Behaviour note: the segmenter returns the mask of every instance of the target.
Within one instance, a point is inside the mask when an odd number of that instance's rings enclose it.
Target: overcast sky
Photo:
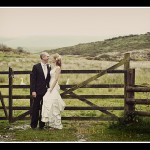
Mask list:
[[[82,36],[106,36],[136,34],[143,34],[150,31],[150,7],[139,7],[125,8],[119,7],[121,8],[115,7],[108,8],[96,7],[80,7],[82,8],[77,7],[71,8],[59,7],[51,8],[53,7],[41,8],[37,7],[37,8],[30,7],[30,8],[25,7],[25,8],[19,7],[21,8],[4,8],[0,7],[0,37],[16,37],[25,36],[42,35],[46,35],[50,36],[57,35],[69,36],[73,35]]]

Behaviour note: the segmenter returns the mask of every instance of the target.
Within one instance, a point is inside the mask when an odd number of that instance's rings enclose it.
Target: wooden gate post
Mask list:
[[[32,115],[32,110],[33,98],[31,95],[32,95],[31,88],[31,83],[32,77],[32,73],[30,73],[30,118]]]
[[[127,94],[126,89],[128,85],[128,79],[129,81],[128,76],[128,71],[130,67],[130,53],[126,53],[124,56],[124,59],[128,60],[124,63],[124,70],[126,70],[125,74],[124,75],[124,115],[125,117],[128,109],[128,106],[126,102],[127,98]]]
[[[134,86],[135,84],[135,69],[130,69],[130,53],[126,53],[124,56],[124,60],[125,59],[127,60],[125,64],[124,65],[124,70],[126,70],[126,72],[124,76],[124,120],[128,119],[127,120],[127,122],[132,121],[133,121],[135,108],[133,103],[128,103],[128,99],[130,98],[134,98],[134,92],[128,92],[127,90],[127,86]]]
[[[13,72],[12,68],[9,67],[9,72],[8,76],[9,80],[9,122],[11,123],[13,119],[13,115],[12,104],[12,90],[13,86],[12,88],[13,84]]]
[[[126,59],[126,62],[124,64],[124,70],[126,70],[130,69],[130,53],[126,53],[124,56],[124,59]]]
[[[135,84],[135,69],[131,69],[127,70],[127,71],[125,79],[125,111],[124,115],[126,116],[124,116],[127,122],[130,123],[128,122],[133,122],[135,115],[134,116],[135,108],[135,103],[131,103],[130,104],[129,99],[134,99],[134,92],[130,91],[127,91],[127,87],[129,86],[133,87]]]

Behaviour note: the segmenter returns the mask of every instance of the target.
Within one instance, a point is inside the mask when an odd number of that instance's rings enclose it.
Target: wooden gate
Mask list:
[[[105,70],[62,70],[62,74],[75,73],[91,73],[96,74],[84,81],[76,85],[60,85],[62,91],[61,95],[63,99],[77,99],[89,105],[88,107],[72,107],[67,106],[64,110],[97,110],[109,116],[107,119],[107,117],[103,118],[99,117],[62,117],[62,119],[67,120],[73,119],[76,120],[98,120],[118,120],[119,118],[114,114],[109,111],[110,110],[124,110],[126,115],[126,113],[129,109],[129,105],[126,102],[128,97],[133,97],[127,93],[127,86],[130,81],[129,81],[127,72],[130,68],[129,63],[130,59],[130,55],[129,53],[125,54],[125,55],[123,60],[111,67]],[[32,74],[31,71],[13,71],[12,68],[9,68],[9,72],[0,72],[0,74],[8,74],[9,80],[9,85],[0,85],[0,88],[8,88],[9,92],[9,95],[2,95],[2,98],[7,98],[9,99],[9,103],[8,107],[5,107],[8,109],[9,115],[5,117],[6,120],[8,116],[8,118],[9,122],[13,122],[19,120],[21,120],[30,119],[31,111],[30,111],[32,104],[31,89],[29,95],[13,95],[13,89],[18,88],[30,88],[30,85],[13,85],[13,79],[14,75],[21,74],[28,74],[30,78],[30,82]],[[75,94],[75,90],[79,89],[80,88],[122,88],[126,89],[123,91],[125,91],[123,95],[79,95]],[[90,84],[89,83],[104,75],[110,73],[120,73],[124,74],[124,84],[98,84],[94,85]],[[95,104],[89,101],[88,99],[96,99],[94,98],[109,99],[124,99],[124,106],[120,107],[102,107]],[[13,99],[29,99],[30,101],[30,107],[20,106],[13,106]],[[13,111],[16,110],[25,110],[27,111],[21,114],[16,117],[13,116]],[[116,69],[124,64],[124,70],[114,70]],[[0,109],[4,109],[4,107],[0,107]],[[0,118],[0,119],[4,119],[4,118]]]

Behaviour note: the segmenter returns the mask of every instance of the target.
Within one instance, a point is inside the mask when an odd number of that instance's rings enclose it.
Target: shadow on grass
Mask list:
[[[131,123],[127,124],[126,124],[122,122],[114,122],[110,123],[109,128],[110,129],[115,129],[124,131],[128,132],[132,132],[130,131],[138,133],[144,133],[142,134],[147,133],[145,134],[150,133],[150,118],[146,117],[139,117],[136,122]]]

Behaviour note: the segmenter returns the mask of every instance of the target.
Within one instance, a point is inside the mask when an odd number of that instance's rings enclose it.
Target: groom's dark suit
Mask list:
[[[32,128],[36,128],[38,124],[38,119],[39,121],[39,128],[43,128],[45,124],[45,123],[41,121],[41,110],[43,101],[43,97],[47,91],[47,88],[49,88],[50,75],[50,71],[51,69],[47,64],[47,75],[46,80],[44,74],[41,64],[42,63],[37,63],[39,64],[34,65],[32,70],[31,87],[31,92],[36,92],[36,99],[35,97],[33,103],[32,108],[31,125]]]

